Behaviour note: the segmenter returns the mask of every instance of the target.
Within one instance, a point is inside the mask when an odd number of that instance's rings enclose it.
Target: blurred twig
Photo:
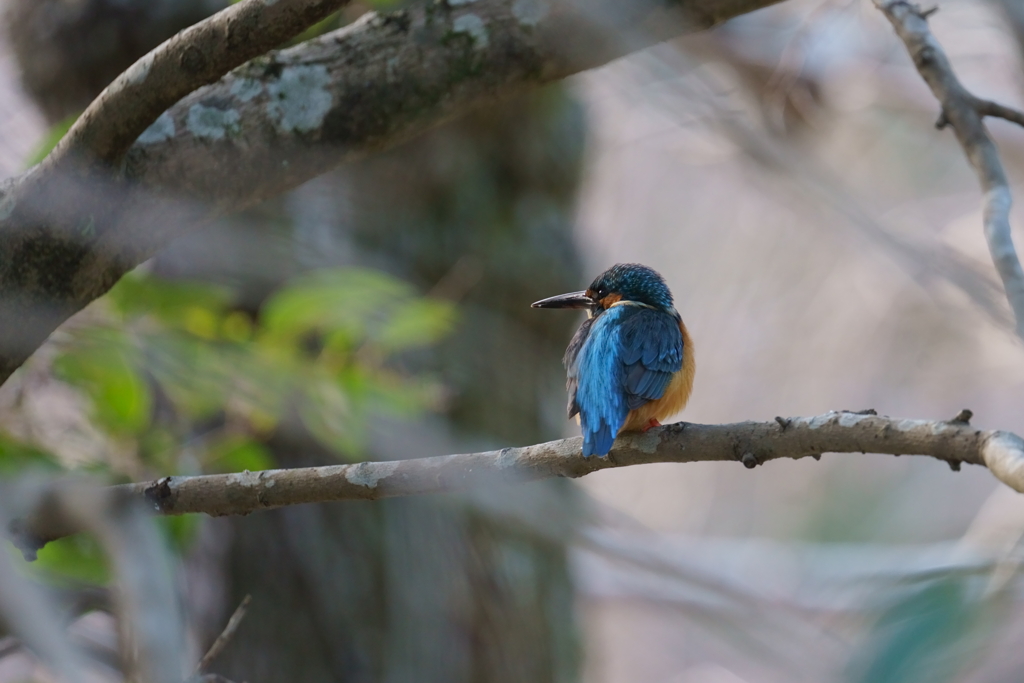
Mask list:
[[[205,654],[197,664],[194,673],[195,677],[201,675],[210,665],[230,642],[246,614],[247,608],[251,601],[251,595],[246,595],[229,619],[223,631],[218,636]]]
[[[984,116],[997,116],[1024,126],[1024,114],[993,102],[982,100],[967,91],[957,78],[942,48],[929,30],[926,18],[932,11],[925,11],[905,0],[874,0],[876,7],[884,13],[904,43],[918,71],[941,104],[941,113],[935,126],[941,129],[948,125],[952,127],[969,162],[977,174],[984,194],[984,230],[989,249],[1015,317],[1017,334],[1024,340],[1024,273],[1013,244],[1009,219],[1009,213],[1012,200],[1007,178],[996,148],[983,123]]]
[[[987,466],[997,478],[1018,491],[1024,491],[1024,440],[1009,432],[976,430],[966,422],[911,420],[848,412],[832,412],[814,417],[778,418],[774,421],[710,425],[678,423],[620,437],[607,458],[582,458],[580,437],[530,446],[478,453],[390,461],[187,477],[166,477],[155,481],[111,487],[121,495],[145,500],[160,514],[206,513],[212,515],[242,515],[261,510],[297,504],[392,497],[464,490],[485,484],[523,482],[558,476],[574,478],[608,468],[660,462],[737,461],[750,468],[778,458],[817,458],[823,452],[911,454],[928,455],[947,462],[955,470],[962,462]],[[32,513],[12,528],[17,543],[29,556],[48,542],[75,530],[43,508]]]

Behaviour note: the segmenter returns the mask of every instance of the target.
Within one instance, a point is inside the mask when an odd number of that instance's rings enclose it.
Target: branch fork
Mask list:
[[[1003,105],[974,96],[959,81],[946,54],[929,29],[926,18],[937,9],[924,10],[907,0],[874,0],[876,6],[887,18],[904,44],[917,70],[940,104],[941,111],[935,125],[940,130],[948,126],[953,129],[966,157],[978,176],[983,194],[984,232],[992,259],[1003,284],[1007,299],[1014,314],[1016,334],[1024,341],[1024,272],[1012,240],[1009,216],[1012,199],[1008,181],[997,150],[984,125],[984,117],[996,117],[1024,126],[1024,113]]]

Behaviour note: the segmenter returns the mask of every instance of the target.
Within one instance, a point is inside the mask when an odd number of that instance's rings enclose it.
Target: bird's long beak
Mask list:
[[[551,297],[535,302],[531,305],[534,308],[549,308],[590,309],[595,306],[595,301],[588,296],[585,291],[580,291]]]

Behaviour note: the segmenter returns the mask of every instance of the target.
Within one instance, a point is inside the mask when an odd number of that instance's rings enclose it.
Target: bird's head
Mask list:
[[[533,308],[564,308],[585,309],[591,317],[597,315],[613,306],[630,304],[646,306],[674,314],[673,301],[671,293],[660,274],[648,267],[640,264],[616,264],[597,277],[587,290],[552,297],[532,303]]]

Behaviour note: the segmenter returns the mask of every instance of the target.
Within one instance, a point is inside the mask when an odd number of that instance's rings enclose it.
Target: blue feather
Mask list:
[[[570,417],[578,411],[584,438],[583,457],[607,455],[630,410],[662,397],[674,374],[681,369],[683,341],[678,321],[672,314],[644,307],[625,305],[612,307],[587,323],[575,337],[566,354],[570,400]]]
[[[607,454],[629,411],[622,388],[622,374],[624,367],[621,362],[620,344],[618,324],[626,311],[623,306],[611,309],[597,317],[590,327],[589,333],[577,356],[577,382],[576,399],[580,412],[580,418],[584,441],[583,448],[584,457]]]

